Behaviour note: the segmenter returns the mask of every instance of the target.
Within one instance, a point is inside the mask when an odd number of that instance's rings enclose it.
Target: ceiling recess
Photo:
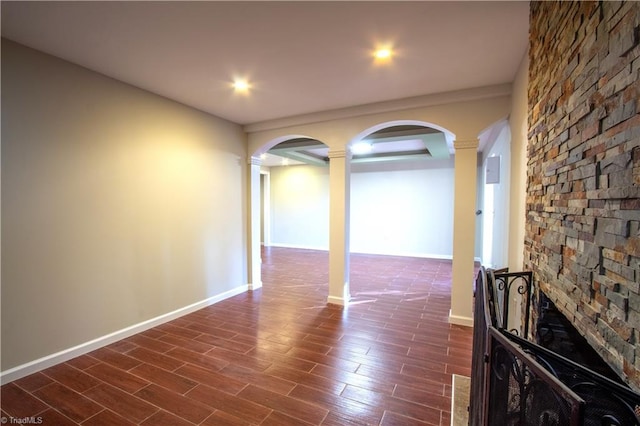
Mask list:
[[[363,141],[371,145],[371,152],[361,154],[353,154],[351,163],[358,163],[398,161],[409,161],[439,159],[447,159],[451,156],[446,137],[443,132],[428,127],[416,126],[392,126],[373,133],[367,136]],[[268,155],[290,159],[289,164],[304,164],[320,166],[326,166],[329,162],[327,145],[318,140],[307,138],[297,138],[280,143],[268,151]],[[281,161],[276,160],[275,164],[271,160],[269,164],[280,165]]]

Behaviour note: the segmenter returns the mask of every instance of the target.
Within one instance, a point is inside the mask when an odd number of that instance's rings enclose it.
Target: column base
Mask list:
[[[454,315],[452,314],[451,310],[450,310],[448,319],[450,324],[452,324],[464,326],[473,327],[474,323],[474,322],[473,318],[464,316]]]
[[[344,306],[348,306],[349,301],[351,297],[342,297],[328,296],[327,302],[328,304],[332,304]]]
[[[248,290],[251,291],[257,290],[259,289],[263,286],[261,281],[260,281],[256,283],[249,283],[248,286]]]

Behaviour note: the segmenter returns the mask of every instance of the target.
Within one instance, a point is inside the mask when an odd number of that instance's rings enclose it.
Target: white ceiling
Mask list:
[[[243,2],[2,2],[2,36],[240,124],[253,124],[268,120],[403,98],[512,82],[526,50],[528,33],[528,2],[455,2],[391,2],[310,2]],[[371,55],[376,43],[393,42],[396,52],[393,62],[386,66],[376,66]],[[230,84],[234,76],[248,77],[255,87],[248,96],[233,93]]]

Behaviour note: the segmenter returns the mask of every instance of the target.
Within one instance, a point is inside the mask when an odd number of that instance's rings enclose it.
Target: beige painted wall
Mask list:
[[[523,271],[524,259],[525,218],[526,183],[527,167],[527,135],[528,127],[527,120],[528,114],[527,93],[529,61],[526,52],[524,57],[517,73],[513,86],[511,113],[509,119],[511,134],[511,165],[509,235],[509,243],[508,264],[511,271]]]
[[[351,185],[350,252],[361,253],[452,258],[453,216],[453,159],[407,162],[378,162],[353,164],[351,170]],[[271,231],[272,245],[327,250],[329,245],[329,169],[325,167],[298,165],[271,167]]]
[[[246,136],[238,126],[16,44],[3,40],[2,53],[2,371],[15,367],[242,286],[247,285],[246,175]]]

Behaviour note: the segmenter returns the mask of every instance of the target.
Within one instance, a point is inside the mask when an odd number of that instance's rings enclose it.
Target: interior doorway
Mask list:
[[[483,174],[481,183],[483,196],[482,213],[482,264],[486,267],[498,269],[508,267],[509,206],[510,174],[510,130],[507,122],[503,121],[496,124],[487,143],[486,151],[483,156],[482,168]]]

